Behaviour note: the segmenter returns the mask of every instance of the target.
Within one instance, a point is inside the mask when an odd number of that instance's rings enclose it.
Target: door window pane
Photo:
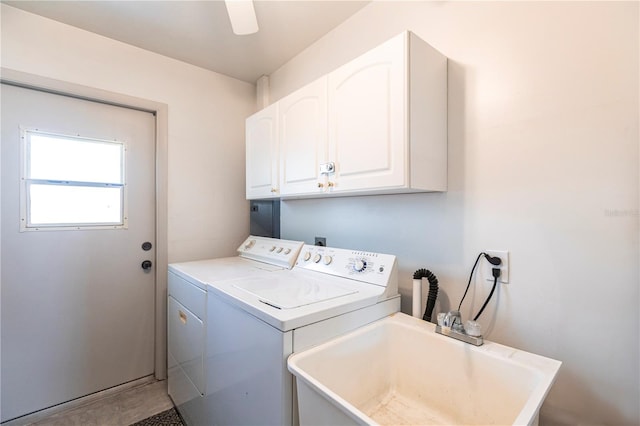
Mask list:
[[[55,180],[85,182],[123,183],[123,152],[121,143],[115,143],[40,134],[30,134],[29,141],[29,179]]]
[[[21,230],[100,228],[126,227],[124,143],[45,133],[27,129],[23,133],[23,171]]]
[[[29,188],[30,206],[30,223],[34,226],[50,225],[103,224],[120,224],[122,220],[121,215],[122,210],[121,201],[121,194],[122,188],[49,185],[31,184]]]

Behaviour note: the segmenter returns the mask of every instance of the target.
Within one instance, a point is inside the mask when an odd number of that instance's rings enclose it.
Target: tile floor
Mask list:
[[[167,380],[146,383],[94,401],[50,415],[50,416],[33,421],[19,419],[9,422],[10,426],[24,426],[28,425],[47,426],[127,426],[173,407],[173,404],[167,393]]]

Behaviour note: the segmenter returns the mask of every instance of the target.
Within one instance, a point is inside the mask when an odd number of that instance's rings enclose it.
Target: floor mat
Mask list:
[[[135,423],[130,426],[185,426],[181,418],[175,408],[170,409]]]

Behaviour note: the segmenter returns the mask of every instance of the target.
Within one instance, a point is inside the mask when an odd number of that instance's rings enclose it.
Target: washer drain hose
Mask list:
[[[438,292],[438,279],[432,272],[426,269],[419,269],[414,272],[413,278],[414,288],[413,315],[418,316],[416,313],[420,311],[421,295],[416,293],[416,287],[421,288],[421,282],[422,278],[427,278],[429,285],[429,290],[427,298],[426,308],[422,319],[430,322]]]

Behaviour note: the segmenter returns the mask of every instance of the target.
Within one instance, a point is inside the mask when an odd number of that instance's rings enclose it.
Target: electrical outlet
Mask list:
[[[509,281],[509,251],[486,250],[485,252],[489,255],[493,257],[499,257],[501,260],[500,268],[501,272],[500,276],[498,280],[500,283],[507,284]],[[492,272],[493,265],[491,264],[483,257],[482,266],[483,271],[483,275],[487,281],[493,282],[494,278]]]
[[[315,243],[313,243],[317,246],[321,246],[326,247],[326,238],[324,237],[315,237]]]

